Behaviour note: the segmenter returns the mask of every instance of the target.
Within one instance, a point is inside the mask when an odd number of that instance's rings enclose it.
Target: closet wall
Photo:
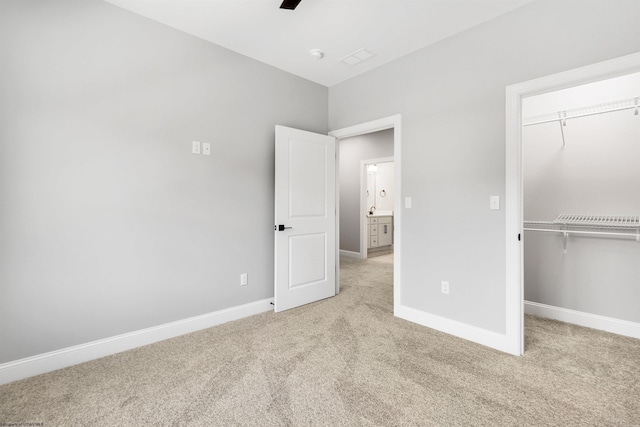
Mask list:
[[[640,115],[634,115],[633,109],[568,120],[563,130],[566,144],[564,148],[560,124],[556,122],[523,127],[524,221],[553,221],[559,214],[640,215]],[[562,234],[526,231],[524,242],[524,300],[640,323],[640,312],[636,302],[640,300],[640,243],[628,238],[570,235],[564,254]],[[621,100],[640,96],[640,73],[533,97],[523,100],[523,118]]]

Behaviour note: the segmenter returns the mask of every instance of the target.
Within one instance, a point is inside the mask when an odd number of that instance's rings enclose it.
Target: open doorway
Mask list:
[[[525,274],[524,264],[525,260],[523,240],[528,238],[530,222],[542,222],[554,224],[549,227],[569,227],[573,224],[556,222],[557,217],[549,221],[525,218],[523,176],[523,125],[528,123],[523,120],[523,107],[527,98],[550,93],[640,72],[640,53],[627,56],[507,87],[507,103],[506,183],[506,263],[507,267],[506,300],[507,324],[507,351],[514,354],[524,354]],[[564,316],[562,320],[633,336],[640,332],[640,323],[632,321],[611,318],[605,323],[600,322],[605,315],[591,314],[572,309],[561,308],[560,310],[552,310]],[[565,123],[565,116],[562,111],[556,112],[555,128],[558,133],[559,147],[563,146],[562,137],[568,145]],[[560,240],[560,257],[564,249],[563,246],[571,234],[561,230],[559,234]],[[566,108],[579,111],[583,107],[594,107],[588,102]],[[532,313],[533,304],[527,304],[527,312]],[[580,317],[588,323],[579,323]],[[613,324],[618,330],[609,329]],[[587,201],[590,190],[586,189]],[[634,107],[630,113],[634,116]],[[579,249],[578,245],[571,246]],[[602,105],[595,101],[595,105]],[[606,211],[610,215],[614,212]],[[590,240],[591,245],[595,242]]]
[[[528,314],[622,334],[640,337],[640,315],[636,302],[640,297],[637,279],[640,275],[640,246],[636,241],[640,235],[640,200],[636,186],[640,179],[637,161],[640,156],[640,72],[625,75],[524,98],[522,108],[523,232],[523,263],[524,311]],[[627,331],[635,322],[638,332]]]
[[[348,138],[376,133],[385,130],[392,138],[392,155],[387,157],[393,158],[394,164],[393,174],[394,178],[393,205],[399,208],[401,196],[401,115],[396,115],[333,131],[328,134],[336,138],[338,158],[337,176],[336,183],[340,182],[341,168],[343,164],[340,154],[340,146],[343,141]],[[400,209],[393,209],[393,241],[394,250],[392,255],[394,264],[393,275],[394,314],[400,302],[401,286],[400,278],[401,266],[401,237],[402,217]],[[338,244],[336,256],[338,277],[339,277],[340,239],[342,229],[347,227],[351,228],[355,227],[359,235],[356,240],[363,241],[361,219],[365,218],[363,198],[358,196],[360,184],[358,184],[354,205],[357,205],[356,221],[352,224],[342,224],[341,215],[337,215],[336,237]],[[340,212],[342,198],[340,192],[340,187],[337,183],[337,212]],[[353,257],[362,258],[363,250],[366,254],[366,243],[365,248],[351,251]],[[362,167],[356,167],[356,175],[361,175]],[[336,293],[339,293],[339,280],[337,280]]]
[[[394,170],[394,129],[387,129],[341,139],[337,147],[339,162],[337,166],[339,173],[339,208],[338,213],[341,227],[338,241],[341,256],[364,259],[373,254],[392,249],[395,177]],[[379,231],[378,222],[387,225]]]

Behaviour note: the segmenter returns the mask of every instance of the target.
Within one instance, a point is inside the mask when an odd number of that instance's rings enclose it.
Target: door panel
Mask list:
[[[335,227],[335,139],[331,137],[276,125],[275,196],[275,272],[274,303],[276,312],[330,297],[335,295],[335,260],[336,250]]]
[[[304,217],[326,218],[327,214],[327,209],[325,197],[326,191],[326,161],[328,146],[324,144],[300,139],[293,139],[288,143],[289,155],[289,165],[290,205],[289,218]]]
[[[289,236],[289,258],[290,268],[289,287],[290,289],[297,286],[311,285],[325,281],[327,278],[327,261],[326,256],[327,248],[326,242],[327,238],[326,233],[311,234],[296,236]]]

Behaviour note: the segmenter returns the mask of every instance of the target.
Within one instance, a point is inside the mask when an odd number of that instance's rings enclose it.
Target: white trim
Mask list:
[[[380,246],[373,248],[368,249],[368,252],[373,253],[380,251],[387,251],[395,249],[393,244],[390,245],[382,246]]]
[[[368,255],[368,248],[369,236],[366,218],[366,202],[367,198],[366,193],[366,188],[368,187],[367,166],[363,161],[361,161],[360,170],[360,194],[359,219],[360,237],[359,248],[362,259],[367,259]]]
[[[336,130],[329,132],[329,135],[341,139],[388,129],[395,128],[400,125],[401,119],[401,114],[387,117]]]
[[[509,354],[523,354],[524,348],[523,309],[523,252],[521,242],[517,240],[517,235],[522,233],[523,192],[522,188],[521,123],[521,98],[628,74],[640,71],[640,52],[629,55],[510,86],[506,88],[506,199],[505,203],[506,225],[506,328]]]
[[[329,132],[329,135],[336,137],[337,140],[364,134],[392,128],[394,129],[394,186],[395,199],[394,202],[394,315],[400,306],[401,290],[401,262],[402,210],[402,206],[401,202],[402,198],[401,171],[402,162],[401,155],[402,138],[401,125],[401,114],[395,115],[356,125]]]
[[[522,216],[522,199],[521,144],[510,144],[509,141],[521,141],[521,98],[514,93],[514,86],[509,86],[506,92],[506,168],[505,209],[506,233],[506,305],[505,309],[506,317],[506,334],[509,345],[508,353],[519,355],[524,354],[523,290]]]
[[[334,237],[336,254],[335,267],[335,295],[340,294],[340,257],[341,253],[340,246],[340,175],[339,171],[340,161],[340,149],[339,144],[340,140],[334,136],[335,145],[335,163],[334,167],[335,171],[335,233]],[[329,136],[333,136],[331,133],[328,133]]]
[[[492,348],[502,351],[508,352],[508,341],[506,335],[484,329],[471,325],[446,318],[421,311],[405,306],[401,305],[396,307],[395,311],[395,315],[403,319],[464,339]]]
[[[524,307],[525,313],[528,314],[574,324],[590,328],[601,330],[639,339],[640,339],[640,323],[632,322],[614,318],[573,310],[529,301],[524,301]]]
[[[85,362],[164,340],[222,324],[231,321],[273,310],[273,297],[262,300],[229,308],[206,314],[164,324],[75,346],[62,349],[2,364],[0,364],[0,385],[37,375]]]
[[[341,249],[340,252],[340,256],[342,256],[350,258],[363,259],[367,259],[361,253],[352,251],[344,250]]]
[[[360,165],[360,214],[359,218],[360,238],[360,251],[363,259],[367,259],[368,255],[368,230],[366,214],[368,208],[366,206],[367,170],[367,165],[377,163],[383,163],[394,162],[394,157],[383,157],[385,158],[380,158],[361,160]],[[396,187],[394,182],[394,192]],[[396,208],[394,203],[394,205],[394,211]]]

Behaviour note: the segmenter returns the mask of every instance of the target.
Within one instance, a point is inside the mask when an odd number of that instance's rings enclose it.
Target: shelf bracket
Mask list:
[[[564,133],[564,129],[563,129],[566,125],[566,111],[561,111],[563,112],[558,112],[559,121],[562,140],[563,145],[562,146],[564,149],[566,146],[565,136]]]
[[[567,244],[569,233],[566,231],[564,231],[563,234],[563,254],[566,254],[567,252]]]

